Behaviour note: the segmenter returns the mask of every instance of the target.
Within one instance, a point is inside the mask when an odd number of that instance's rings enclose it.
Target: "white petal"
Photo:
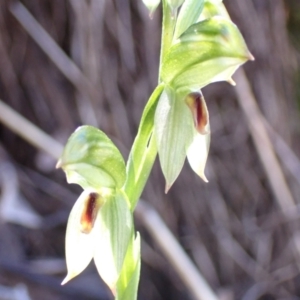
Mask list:
[[[187,151],[187,157],[190,165],[194,171],[195,172],[206,182],[208,182],[208,181],[204,173],[204,171],[206,163],[209,150],[210,140],[210,133],[203,135],[199,133],[197,133],[194,137],[194,139]]]
[[[73,207],[70,214],[68,221],[66,235],[66,244],[65,248],[66,254],[66,261],[67,265],[68,273],[62,284],[64,284],[79,274],[85,269],[92,259],[94,254],[94,244],[95,229],[91,230],[91,232],[87,234],[82,232],[80,223],[81,217],[83,211],[85,206],[85,202],[90,193],[96,191],[89,190],[85,190],[80,196]]]
[[[100,218],[98,218],[95,223],[95,227],[99,233],[97,237],[95,237],[95,250],[94,261],[99,274],[104,281],[109,287],[112,291],[115,287],[115,284],[118,277],[118,273],[115,265],[113,253],[111,248],[110,239],[110,233],[108,228],[106,228]]]

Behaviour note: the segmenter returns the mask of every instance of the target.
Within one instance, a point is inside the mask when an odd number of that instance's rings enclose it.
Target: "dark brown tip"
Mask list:
[[[88,195],[88,196],[85,202],[83,211],[81,217],[80,222],[81,228],[81,232],[88,234],[92,229],[94,225],[96,218],[98,212],[100,207],[98,202],[99,194],[93,192]]]
[[[208,111],[206,105],[205,100],[201,92],[191,92],[186,98],[186,102],[190,109],[192,113],[196,130],[201,134],[207,134],[206,127],[208,124],[209,117],[208,115]]]

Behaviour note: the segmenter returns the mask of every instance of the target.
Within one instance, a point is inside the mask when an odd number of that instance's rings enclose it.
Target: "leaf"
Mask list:
[[[161,84],[156,87],[151,96],[144,109],[137,134],[130,153],[127,164],[127,176],[124,188],[125,193],[126,193],[131,204],[131,210],[133,211],[138,200],[141,194],[150,173],[151,167],[147,168],[147,166],[152,166],[156,156],[157,151],[152,139],[152,135],[154,124],[154,115],[159,98],[165,85]]]
[[[120,275],[123,264],[131,236],[133,232],[133,226],[132,215],[129,208],[128,201],[124,192],[118,191],[115,196],[106,201],[105,205],[101,208],[99,217],[97,219],[94,227],[99,234],[94,238],[95,248],[94,258],[97,269],[102,278],[114,293],[116,287],[116,283]]]
[[[204,0],[185,0],[180,10],[177,20],[173,39],[175,40],[182,34],[193,24],[197,21],[200,16],[201,13],[204,5]]]
[[[177,43],[173,45],[167,55],[162,67],[162,81],[176,89],[188,88],[192,90],[197,90],[212,82],[224,80],[230,80],[231,76],[239,66],[252,57],[238,29],[231,21],[221,17],[217,16],[210,19],[202,21],[193,25],[179,38]]]
[[[187,147],[189,146],[193,138],[193,119],[190,111],[184,100],[184,96],[176,94],[174,90],[167,87],[161,95],[155,114],[155,134],[161,167],[166,181],[166,192],[168,191],[178,176],[183,166],[185,160]]]
[[[100,130],[91,126],[81,126],[71,135],[65,147],[63,154],[56,167],[62,167],[66,174],[68,182],[78,184],[84,189],[92,187],[97,190],[100,187],[110,187],[108,188],[122,187],[125,181],[126,176],[125,169],[125,164],[122,155],[110,139]]]
[[[135,240],[133,234],[127,251],[121,274],[117,283],[117,300],[137,300],[137,293],[140,274],[140,267],[141,263],[140,254],[140,236],[138,232]]]

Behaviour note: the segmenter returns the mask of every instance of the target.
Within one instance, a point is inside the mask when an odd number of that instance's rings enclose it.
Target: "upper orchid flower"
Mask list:
[[[210,134],[209,115],[205,101],[201,91],[203,87],[213,82],[224,81],[235,84],[231,77],[240,65],[253,58],[236,26],[231,21],[221,0],[213,0],[199,1],[185,0],[181,6],[174,30],[172,42],[163,60],[160,75],[160,83],[164,85],[164,89],[159,98],[155,114],[154,125],[154,136],[156,140],[162,170],[166,179],[166,193],[178,176],[187,157],[192,168],[203,180],[207,181],[204,171],[210,143]]]
[[[154,135],[156,139],[161,166],[166,180],[166,193],[178,176],[183,166],[186,155],[193,170],[205,181],[207,181],[204,170],[208,154],[210,139],[209,117],[208,112],[204,98],[201,92],[192,92],[185,96],[185,94],[176,94],[175,91],[169,88],[162,93],[156,110],[155,119]]]

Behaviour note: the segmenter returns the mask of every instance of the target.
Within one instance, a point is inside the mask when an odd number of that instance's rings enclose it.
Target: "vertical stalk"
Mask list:
[[[176,15],[168,4],[166,0],[163,0],[162,3],[163,9],[162,13],[163,15],[162,20],[162,24],[161,45],[160,57],[159,74],[159,83],[161,83],[161,72],[162,64],[164,60],[165,56],[169,49],[172,42],[174,30],[176,22]]]
[[[157,154],[157,150],[154,138],[151,136],[154,128],[154,117],[157,104],[164,87],[163,84],[159,84],[155,89],[149,99],[145,108],[140,122],[139,129],[133,144],[131,150],[127,164],[127,177],[123,188],[130,202],[132,211],[133,211],[143,190],[152,168]]]
[[[159,81],[160,83],[154,91],[149,99],[144,111],[140,124],[138,133],[133,144],[127,165],[127,179],[123,188],[131,204],[131,210],[133,211],[143,190],[152,168],[157,154],[156,144],[152,134],[154,127],[154,116],[157,103],[164,87],[163,83],[161,83],[161,70],[164,59],[171,45],[176,21],[176,14],[168,4],[166,0],[162,1],[163,10],[161,42],[160,62],[159,71]]]

